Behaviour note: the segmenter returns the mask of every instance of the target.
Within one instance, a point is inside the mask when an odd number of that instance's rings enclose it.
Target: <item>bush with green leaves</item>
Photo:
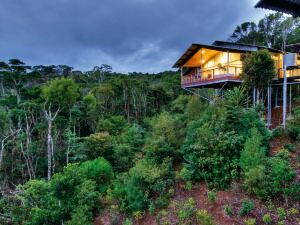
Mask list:
[[[286,212],[284,208],[280,207],[276,209],[277,215],[279,220],[285,220],[286,218]]]
[[[255,204],[250,200],[244,200],[242,203],[241,207],[238,213],[239,213],[239,215],[243,217],[244,216],[248,215],[251,211],[255,209]]]
[[[256,219],[254,218],[251,218],[244,220],[245,225],[256,225]]]
[[[297,196],[297,192],[299,192],[298,186],[293,184],[294,179],[296,174],[289,164],[288,157],[287,153],[283,151],[279,152],[276,156],[272,157],[267,157],[263,146],[261,134],[255,129],[251,131],[251,135],[246,141],[244,149],[241,154],[240,165],[244,175],[244,186],[247,191],[256,195],[261,198],[266,199],[281,194],[285,196]]]
[[[244,148],[241,154],[240,165],[244,175],[244,186],[248,192],[253,193],[259,196],[267,196],[268,194],[266,190],[266,181],[265,166],[267,159],[265,149],[262,145],[262,135],[255,128],[251,130],[251,136],[246,140]]]
[[[187,137],[182,149],[185,162],[184,163],[184,170],[188,170],[194,180],[204,180],[208,183],[210,187],[226,187],[231,181],[237,177],[239,152],[240,146],[242,142],[242,138],[234,132],[224,130],[224,121],[219,121],[201,124],[201,121],[196,121],[189,130]]]
[[[300,140],[300,107],[295,107],[292,114],[292,119],[287,121],[287,129],[290,136],[295,140],[299,142]]]
[[[84,143],[84,149],[86,156],[87,159],[91,160],[100,157],[104,157],[109,160],[111,159],[112,145],[112,139],[111,135],[107,132],[98,132],[100,133],[95,133],[88,136],[83,139]]]
[[[178,219],[181,224],[191,224],[193,223],[192,218],[195,214],[197,210],[196,205],[196,203],[194,199],[192,198],[188,198],[180,208],[178,212]]]
[[[51,181],[47,182],[42,180],[34,180],[30,181],[23,186],[19,186],[19,192],[18,197],[20,204],[16,206],[13,215],[13,220],[17,223],[36,225],[58,224],[62,222],[72,225],[78,224],[92,224],[93,218],[93,214],[97,208],[98,203],[101,193],[105,193],[113,177],[113,173],[111,165],[104,158],[100,158],[95,160],[86,162],[80,165],[76,164],[71,164],[64,169],[63,172],[55,174]]]
[[[233,210],[231,206],[229,205],[225,205],[224,208],[224,213],[228,216],[232,216],[233,214]]]
[[[204,180],[208,183],[209,187],[215,187],[226,188],[231,182],[239,177],[239,162],[241,151],[247,138],[251,135],[251,129],[256,128],[262,137],[262,143],[266,146],[271,134],[267,130],[263,122],[259,117],[258,113],[253,109],[245,110],[246,100],[246,96],[245,91],[241,88],[236,88],[225,93],[225,98],[216,102],[215,105],[208,106],[202,114],[201,118],[188,124],[187,134],[186,138],[182,146],[181,151],[184,159],[183,168],[189,171],[193,180]]]
[[[271,224],[272,222],[272,218],[269,214],[265,214],[262,219],[265,224]]]
[[[113,192],[115,197],[120,200],[121,211],[133,212],[146,210],[148,205],[152,202],[157,203],[156,200],[160,203],[167,200],[162,198],[168,193],[168,187],[172,184],[174,177],[172,170],[172,165],[170,160],[166,159],[162,164],[158,164],[152,160],[148,159],[142,159],[137,161],[134,167],[129,170],[129,173],[123,174],[120,175],[115,183],[115,187]]]
[[[125,172],[129,170],[134,164],[136,158],[136,154],[141,153],[145,142],[145,130],[140,126],[136,124],[134,124],[125,130],[119,135],[113,137],[112,146],[113,144],[112,163],[115,171],[121,172]]]
[[[144,152],[146,153],[146,157],[154,160],[158,163],[160,163],[167,158],[171,158],[175,160],[179,160],[179,150],[183,139],[185,135],[185,129],[184,122],[179,115],[173,115],[167,112],[162,112],[162,113],[150,120],[150,128],[151,132],[149,134],[145,144]]]
[[[211,202],[215,202],[216,200],[216,196],[217,198],[216,193],[213,189],[212,191],[208,191],[207,194],[208,200]]]
[[[205,210],[198,210],[196,214],[197,222],[201,225],[216,225],[216,223],[211,215]]]

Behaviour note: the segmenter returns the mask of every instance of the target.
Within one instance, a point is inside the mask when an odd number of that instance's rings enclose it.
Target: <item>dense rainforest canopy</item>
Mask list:
[[[290,164],[290,155],[300,140],[300,111],[296,108],[286,131],[279,129],[271,131],[266,128],[262,106],[250,107],[247,86],[228,90],[223,95],[217,92],[202,90],[213,100],[209,103],[194,95],[187,93],[181,89],[179,72],[168,71],[157,74],[144,74],[138,73],[124,74],[114,73],[109,65],[103,65],[87,72],[77,71],[67,65],[51,66],[30,66],[17,59],[12,59],[6,62],[0,62],[0,143],[0,223],[7,224],[41,225],[48,224],[88,225],[93,223],[94,218],[108,212],[114,216],[110,224],[132,224],[132,218],[139,220],[147,213],[156,214],[157,224],[170,224],[165,221],[167,214],[160,210],[169,206],[177,183],[183,184],[186,191],[190,190],[199,182],[205,182],[210,190],[207,194],[209,201],[215,201],[217,190],[226,190],[233,184],[240,184],[246,193],[264,202],[271,202],[275,199],[299,206],[300,186],[296,168]],[[276,48],[282,48],[282,34],[287,34],[287,43],[300,42],[300,27],[297,20],[291,21],[280,14],[270,14],[258,23],[244,23],[236,28],[231,37],[232,41],[265,45]],[[177,218],[179,224],[216,224],[210,214],[204,210],[196,210],[196,204],[193,199],[189,199],[179,207]],[[269,143],[270,139],[286,135],[293,141],[275,154],[271,154]],[[238,213],[239,217],[246,217],[254,208],[254,203],[250,200],[244,200]],[[281,222],[286,219],[285,209],[280,208],[275,219]],[[224,206],[224,212],[229,216],[233,214],[231,206]],[[260,218],[267,223],[275,218],[267,214]],[[250,218],[246,224],[256,224]],[[297,209],[290,211],[297,215]]]

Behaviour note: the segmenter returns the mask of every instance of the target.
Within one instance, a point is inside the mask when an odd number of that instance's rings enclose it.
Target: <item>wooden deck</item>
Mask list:
[[[214,78],[205,79],[201,78],[196,78],[189,80],[182,80],[182,87],[186,88],[195,87],[201,87],[205,86],[210,87],[218,85],[218,84],[221,85],[225,83],[233,83],[238,84],[242,83],[240,77],[234,76],[230,74],[223,74],[225,75],[220,75],[214,76]]]

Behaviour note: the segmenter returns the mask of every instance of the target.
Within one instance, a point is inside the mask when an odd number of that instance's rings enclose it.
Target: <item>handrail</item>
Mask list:
[[[220,69],[218,68],[213,69],[209,68],[202,70],[195,69],[194,71],[189,74],[184,75],[182,78],[182,84],[189,84],[199,82],[206,82],[212,80],[212,81],[217,79],[218,80],[224,78],[222,79],[235,78],[239,78],[239,74],[237,73],[237,69],[241,69],[243,67],[231,66],[229,68],[228,66],[229,72],[229,73],[227,73],[227,69],[223,74],[214,74],[216,69],[217,70],[220,71]],[[208,77],[203,77],[203,73],[204,74],[208,72],[211,72]],[[230,70],[231,70],[234,69],[235,73],[230,73]]]

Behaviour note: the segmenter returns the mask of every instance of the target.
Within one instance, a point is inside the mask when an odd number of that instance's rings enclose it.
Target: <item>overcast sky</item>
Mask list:
[[[31,65],[37,65],[64,64],[72,66],[76,69],[85,70],[92,69],[94,65],[108,64],[112,66],[114,71],[121,72],[131,72],[135,71],[148,72],[157,72],[169,70],[176,60],[191,43],[204,43],[209,44],[216,40],[226,40],[236,26],[242,22],[249,20],[256,21],[265,15],[266,11],[259,9],[254,9],[255,0],[0,0],[0,60],[7,60],[11,58],[18,58]]]

